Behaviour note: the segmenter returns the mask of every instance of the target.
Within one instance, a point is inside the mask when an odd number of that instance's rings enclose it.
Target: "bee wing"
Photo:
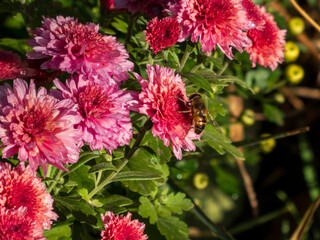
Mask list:
[[[210,116],[212,123],[212,124],[219,133],[223,133],[219,125],[209,112],[208,113],[209,117]]]

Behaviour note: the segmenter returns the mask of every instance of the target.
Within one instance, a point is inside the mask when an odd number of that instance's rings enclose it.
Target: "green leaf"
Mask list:
[[[118,169],[110,162],[102,162],[97,164],[93,166],[92,166],[88,172],[88,173],[92,173],[106,170],[111,170],[115,171]]]
[[[159,159],[161,164],[163,164],[171,160],[172,153],[171,149],[163,144],[163,139],[162,141],[159,137],[155,137],[153,136],[151,131],[148,131],[144,137],[143,141],[142,141],[141,145],[147,145],[147,147],[151,148]]]
[[[73,225],[72,226],[72,240],[95,240],[97,239],[90,235],[89,229],[90,230],[92,230],[92,227],[89,225],[85,223],[83,223],[79,221],[74,221]]]
[[[69,226],[67,225],[56,225],[49,230],[45,230],[44,233],[44,237],[48,239],[59,239],[63,237],[70,237],[67,239],[70,239],[71,234],[71,230]]]
[[[139,147],[145,150],[151,154],[153,157],[154,155],[156,159],[156,154],[154,150],[148,146],[141,146]]]
[[[65,236],[61,236],[63,237],[60,237],[56,240],[70,240],[70,235],[69,237]]]
[[[153,205],[147,197],[141,196],[139,199],[139,200],[141,204],[138,209],[138,211],[139,215],[145,218],[149,218],[149,222],[152,224],[156,224],[155,223],[158,219],[157,213]]]
[[[114,20],[111,24],[114,28],[123,33],[127,33],[128,29],[128,23],[122,19],[118,18],[114,18],[115,22]]]
[[[215,73],[211,71],[205,70],[201,70],[197,72],[199,74],[210,82],[211,82],[216,86],[225,86],[229,85],[226,83],[235,83],[242,87],[246,89],[249,89],[253,94],[254,92],[254,90],[247,85],[244,81],[234,76],[220,76]]]
[[[118,181],[138,181],[153,180],[160,179],[161,177],[161,176],[143,171],[124,171],[126,172],[121,172],[116,175],[112,180],[113,182]]]
[[[280,68],[276,68],[275,70],[271,72],[269,77],[268,80],[267,85],[268,89],[271,89],[275,87],[281,76],[283,72]]]
[[[66,172],[61,176],[63,177],[69,174],[77,169],[83,165],[87,162],[93,159],[97,158],[101,157],[100,156],[93,152],[82,152],[79,157],[79,158],[78,162],[75,163],[70,166],[69,171],[70,172]]]
[[[157,204],[154,206],[158,215],[162,217],[167,217],[172,215],[171,211],[164,205],[158,204]]]
[[[218,79],[218,81],[223,82],[229,82],[237,84],[242,87],[249,90],[254,94],[255,94],[255,91],[250,87],[242,80],[237,78],[238,77],[232,76],[220,76]]]
[[[176,217],[171,216],[169,217],[159,217],[157,223],[157,227],[159,230],[161,234],[165,236],[167,240],[189,240],[188,235],[189,231],[187,225],[179,219]]]
[[[116,32],[112,29],[104,27],[100,27],[99,31],[100,31],[106,34],[111,35],[116,35]]]
[[[284,114],[279,108],[274,105],[264,103],[263,106],[264,112],[267,118],[272,122],[280,126],[282,126],[284,123]]]
[[[72,212],[79,212],[79,211],[87,215],[95,215],[96,213],[94,210],[93,206],[88,203],[80,198],[65,197],[57,196],[53,196],[54,201],[55,205],[59,208],[61,207],[63,208],[61,209],[66,208]]]
[[[219,58],[211,57],[207,57],[206,60],[206,62],[211,63],[212,63],[219,69],[221,69],[223,67],[222,64],[222,60]]]
[[[217,161],[211,161],[210,163],[213,168],[215,175],[214,176],[218,185],[220,189],[226,193],[231,194],[229,195],[236,194],[240,194],[240,191],[238,182],[239,180],[234,173],[228,171],[222,168]]]
[[[89,191],[85,188],[80,188],[82,189],[77,189],[77,192],[82,198],[83,199],[86,201],[89,201],[88,192]]]
[[[219,154],[223,155],[226,151],[228,152],[235,157],[240,159],[244,159],[244,157],[238,148],[237,148],[231,144],[231,140],[226,137],[226,136],[219,132],[211,125],[207,125],[204,131],[203,136],[204,138],[210,146],[216,150]]]
[[[249,70],[245,77],[245,82],[250,86],[258,86],[260,90],[261,89],[266,89],[268,84],[268,80],[270,76],[270,71],[266,69],[260,68],[257,69]]]
[[[93,200],[88,200],[90,204],[94,206],[95,207],[101,207],[104,205],[97,199],[91,199]]]
[[[168,177],[170,173],[169,166],[166,164],[157,164],[153,167],[156,169],[163,174],[161,174],[161,179],[158,180],[160,183],[161,186],[163,182],[167,181]]]
[[[203,89],[209,92],[212,92],[213,94],[213,90],[210,84],[207,79],[199,74],[195,73],[187,72],[181,72],[180,75],[185,78],[186,78],[191,81],[197,86],[198,86]]]
[[[98,198],[100,202],[104,204],[104,206],[118,206],[120,207],[129,205],[133,203],[134,202],[130,199],[120,195],[113,194],[113,195],[106,197],[97,197],[97,200]]]
[[[153,180],[135,181],[123,181],[122,183],[132,191],[140,193],[142,195],[149,195],[158,188],[156,187],[165,180],[164,172],[158,170],[157,167],[158,164],[150,161],[150,158],[152,158],[152,154],[145,150],[140,148],[135,153],[130,159],[128,163],[122,172],[127,171],[133,171],[144,172],[144,174],[151,174],[159,176],[161,178],[151,179]]]
[[[174,50],[168,50],[168,52],[172,57],[173,58],[175,63],[179,63],[180,62],[179,58],[177,54]]]
[[[68,186],[76,186],[79,188],[83,188],[90,189],[94,188],[95,183],[93,175],[87,173],[89,172],[90,166],[86,165],[82,165],[81,167],[69,174],[69,181],[65,184]]]
[[[145,36],[144,32],[140,32],[136,34],[134,35],[136,36],[132,37],[132,39],[135,38],[138,43],[136,44],[138,45],[140,44],[141,46],[145,46],[147,42],[146,41],[146,34]]]
[[[4,38],[0,39],[0,45],[3,49],[3,47],[8,48],[16,51],[20,53],[21,54],[25,55],[29,50],[28,51],[27,40],[25,39],[19,39],[7,38]]]
[[[212,98],[205,95],[203,96],[205,103],[206,101],[207,108],[209,112],[212,116],[214,118],[216,118],[217,114],[218,113],[223,116],[225,116],[226,112],[226,110],[222,103],[219,101],[218,101],[216,97],[214,97]]]
[[[174,193],[170,193],[167,198],[163,201],[161,203],[165,205],[170,211],[174,213],[181,214],[183,210],[187,211],[191,209],[193,206],[193,205],[190,199],[185,198],[185,194],[180,192],[179,192],[175,194]]]

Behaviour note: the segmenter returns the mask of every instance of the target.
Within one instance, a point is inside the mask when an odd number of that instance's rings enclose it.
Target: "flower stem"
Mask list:
[[[108,184],[112,181],[112,180],[123,168],[128,162],[128,159],[126,158],[124,158],[117,168],[117,171],[113,172],[100,184],[89,193],[88,198],[89,200],[98,192]]]
[[[50,176],[51,176],[53,168],[53,166],[49,164],[47,167],[47,171],[46,176],[43,177]],[[44,174],[43,173],[43,175],[44,175]]]
[[[230,62],[228,59],[223,65],[223,66],[217,74],[219,76],[221,76],[225,71],[228,67],[230,63]]]
[[[134,25],[138,17],[137,15],[132,15],[134,16],[129,16],[128,24],[128,28],[125,40],[125,46],[127,50],[127,46],[133,33],[133,31]]]
[[[270,221],[279,217],[280,216],[285,214],[289,212],[288,207],[284,207],[282,208],[267,214],[258,218],[255,218],[249,221],[243,223],[231,229],[229,232],[233,234],[238,234],[246,231],[260,225]]]
[[[320,26],[305,12],[299,5],[295,0],[290,0],[292,4],[302,16],[312,24],[314,28],[318,29],[316,30],[320,32]]]
[[[96,178],[95,187],[97,187],[97,183],[98,185],[101,179],[102,173],[102,172],[103,171],[99,171],[97,177]]]
[[[246,147],[256,145],[266,140],[273,139],[278,139],[296,135],[299,134],[307,132],[310,130],[309,126],[307,126],[305,127],[299,128],[294,130],[278,134],[269,136],[267,137],[263,137],[256,139],[241,141],[237,142],[233,142],[232,144],[237,147]]]
[[[132,147],[121,162],[117,167],[117,171],[112,172],[103,182],[96,187],[89,193],[88,198],[89,200],[98,192],[111,182],[114,177],[125,167],[129,160],[133,155],[138,148],[146,132],[150,127],[152,124],[152,122],[150,118],[144,123],[144,125],[135,142]]]
[[[55,187],[59,180],[61,176],[64,171],[60,169],[59,169],[54,179],[54,180],[49,187],[47,191],[49,192],[47,193],[50,193],[54,187]]]
[[[190,52],[186,49],[182,58],[180,62],[180,64],[177,70],[177,72],[181,72],[190,54]]]

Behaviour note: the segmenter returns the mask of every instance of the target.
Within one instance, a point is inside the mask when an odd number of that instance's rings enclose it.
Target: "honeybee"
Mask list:
[[[201,95],[199,93],[195,93],[189,96],[189,102],[186,103],[187,106],[191,108],[191,113],[192,117],[191,121],[191,125],[192,127],[194,123],[195,134],[201,134],[205,128],[205,127],[207,123],[207,116],[208,112],[204,102]]]
[[[185,112],[191,112],[191,126],[188,132],[190,131],[190,129],[194,128],[194,132],[199,135],[203,132],[207,124],[207,116],[208,114],[211,118],[213,124],[220,133],[222,132],[218,124],[209,113],[202,97],[199,93],[194,93],[189,96],[189,100],[190,101],[186,102],[182,99],[178,97],[177,98],[184,102],[190,109],[189,111],[182,111]]]

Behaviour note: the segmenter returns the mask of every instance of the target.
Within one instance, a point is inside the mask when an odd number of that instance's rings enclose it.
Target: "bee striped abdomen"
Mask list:
[[[194,125],[196,135],[197,134],[201,134],[203,131],[206,125],[207,121],[207,117],[205,116],[199,116],[197,117],[197,121],[195,121]]]
[[[205,105],[200,94],[194,94],[190,96],[191,106],[192,120],[191,125],[195,124],[194,125],[195,133],[197,134],[201,134],[203,131],[207,123],[207,110]]]

